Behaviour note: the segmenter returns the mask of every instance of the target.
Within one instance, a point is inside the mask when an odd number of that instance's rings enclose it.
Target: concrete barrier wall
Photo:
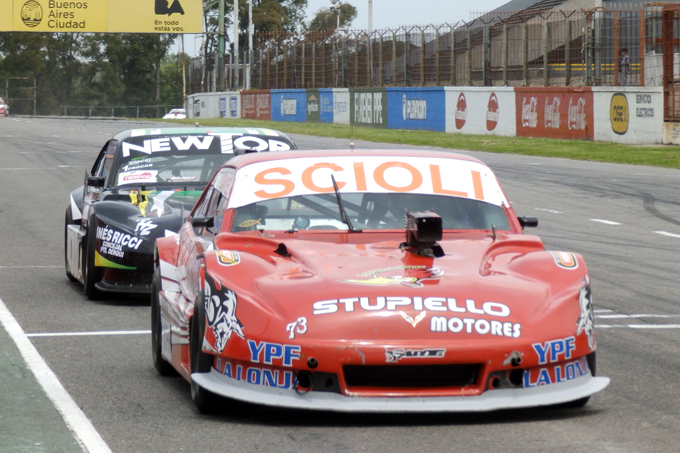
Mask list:
[[[388,119],[387,124],[390,129],[426,130],[444,132],[446,128],[446,101],[444,87],[426,88],[387,88],[387,101]]]
[[[291,90],[270,90],[197,94],[187,97],[188,118],[243,118],[259,120],[324,123],[379,128],[437,131],[466,134],[556,138],[603,141],[631,144],[651,144],[664,142],[664,132],[668,143],[680,143],[680,128],[663,127],[663,89],[658,87],[427,87],[423,88],[387,88]]]
[[[664,139],[663,102],[663,87],[592,87],[593,92],[595,109],[595,140],[631,144],[646,144],[663,143]]]
[[[320,101],[320,123],[332,123],[344,125],[350,125],[350,116],[349,112],[350,106],[350,96],[349,89],[345,88],[338,89],[319,89]]]
[[[185,108],[187,113],[187,118],[241,118],[241,107],[240,103],[241,96],[240,92],[217,92],[215,93],[200,93],[187,96]]]
[[[271,121],[294,122],[307,122],[307,90],[301,89],[293,90],[271,90]],[[310,90],[313,94],[315,93],[318,100],[318,90]],[[316,116],[318,123],[318,110]]]
[[[515,88],[516,108],[517,136],[571,139],[592,140],[594,135],[593,96],[590,87],[569,88],[565,87],[552,87],[530,88],[519,87]]]
[[[241,91],[241,118],[269,121],[271,120],[271,96],[269,90],[254,90],[250,91]]]
[[[513,87],[445,87],[446,99],[446,132],[479,135],[493,135],[516,136],[516,122],[515,93]]]

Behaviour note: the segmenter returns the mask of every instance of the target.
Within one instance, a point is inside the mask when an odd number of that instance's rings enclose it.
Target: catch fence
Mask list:
[[[640,11],[610,11],[599,9],[588,11],[537,11],[483,15],[472,21],[452,24],[404,27],[394,30],[359,31],[343,30],[302,34],[278,33],[262,33],[257,36],[258,45],[250,65],[241,65],[239,80],[245,80],[245,71],[252,67],[250,88],[255,89],[326,88],[342,87],[427,86],[457,85],[470,86],[594,86],[628,84],[632,85],[661,86],[663,77],[662,56],[662,7],[651,7]],[[620,51],[627,47],[630,67],[619,67]],[[233,66],[226,64],[227,87],[234,79]],[[245,63],[248,55],[244,53],[238,60]],[[620,69],[625,76],[619,77]]]

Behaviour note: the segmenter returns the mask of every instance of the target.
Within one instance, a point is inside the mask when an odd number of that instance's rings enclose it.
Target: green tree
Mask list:
[[[348,3],[343,3],[338,6],[333,7],[332,9],[318,9],[314,17],[306,28],[306,31],[311,32],[318,32],[331,30],[335,30],[337,26],[339,17],[339,25],[341,28],[350,26],[353,21],[357,16],[357,9],[352,5]]]

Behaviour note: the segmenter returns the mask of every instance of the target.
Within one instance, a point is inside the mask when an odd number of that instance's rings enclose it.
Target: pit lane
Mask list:
[[[63,218],[70,191],[82,183],[84,174],[107,139],[120,130],[139,127],[158,127],[158,123],[94,120],[13,118],[0,119],[0,297],[59,381],[108,446],[115,452],[158,451],[443,451],[464,450],[543,451],[671,451],[677,449],[680,421],[680,395],[676,390],[679,372],[680,332],[679,272],[680,228],[680,171],[623,165],[467,152],[491,165],[518,214],[539,216],[539,228],[528,232],[540,235],[549,249],[582,252],[591,274],[598,329],[598,373],[612,378],[612,384],[580,410],[542,409],[477,414],[381,415],[294,412],[235,404],[216,416],[199,415],[191,402],[188,384],[180,378],[160,378],[151,364],[148,303],[143,299],[118,298],[94,302],[86,300],[77,284],[69,283],[63,272]],[[37,426],[58,426],[56,430],[25,429],[23,435],[2,438],[0,449],[21,448],[39,451],[79,451],[66,437],[57,413]],[[34,416],[17,413],[0,404],[0,419],[5,423],[39,421],[48,406],[33,387],[30,392],[10,379],[12,372],[8,370],[0,380],[3,400],[17,399],[35,410]],[[347,141],[293,135],[300,148],[347,148]],[[409,148],[401,146],[357,142],[356,147]],[[12,344],[0,338],[5,358]],[[29,374],[18,381],[29,385]]]

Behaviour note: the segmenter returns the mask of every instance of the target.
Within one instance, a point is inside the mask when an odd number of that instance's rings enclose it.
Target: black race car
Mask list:
[[[86,173],[84,185],[71,192],[69,205],[65,215],[65,268],[68,279],[82,283],[86,297],[95,298],[103,293],[145,294],[150,292],[153,274],[153,260],[154,244],[157,238],[176,234],[217,169],[233,156],[241,153],[298,149],[295,143],[284,134],[274,130],[258,128],[185,128],[174,128],[128,130],[115,135],[101,150],[90,173]]]

